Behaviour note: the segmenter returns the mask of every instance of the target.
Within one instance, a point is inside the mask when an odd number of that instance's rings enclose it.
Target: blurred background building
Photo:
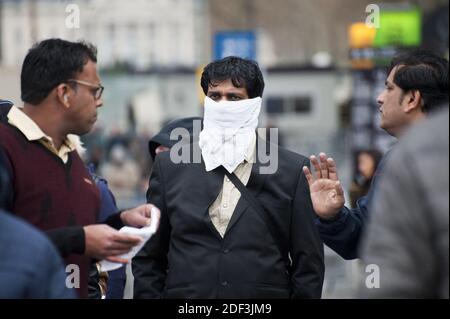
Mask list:
[[[9,0],[3,1],[2,14],[2,47],[2,65],[9,67],[20,65],[23,57],[30,45],[43,38],[58,37],[72,40],[83,39],[96,43],[99,50],[99,66],[103,68],[132,68],[136,70],[147,70],[152,68],[195,67],[204,59],[202,46],[206,30],[201,30],[206,18],[202,1],[196,0],[135,0],[128,2],[117,0],[84,0],[76,1],[62,0]],[[72,28],[66,26],[66,21],[73,9],[72,4],[78,5],[80,14],[79,25]]]
[[[306,155],[324,151],[336,158],[343,185],[348,190],[355,176],[355,154],[364,149],[386,150],[394,140],[378,129],[379,119],[375,100],[384,83],[386,63],[392,55],[405,48],[424,47],[449,57],[449,0],[372,1],[368,0],[149,0],[0,0],[0,98],[20,103],[20,68],[27,51],[35,42],[51,37],[89,41],[98,46],[98,62],[103,84],[106,88],[98,122],[93,132],[83,138],[89,152],[86,160],[94,164],[98,172],[116,171],[110,164],[132,166],[134,184],[118,198],[119,206],[124,207],[143,202],[151,167],[147,146],[148,139],[171,119],[202,114],[202,95],[199,82],[202,67],[212,60],[231,54],[256,59],[265,73],[266,87],[260,127],[278,127],[283,146]],[[358,262],[346,262],[327,249],[327,271],[324,292],[324,298],[352,298],[352,287],[357,281]],[[368,27],[366,22],[373,16],[373,5],[380,11],[378,28]],[[111,176],[112,181],[120,180],[121,176]]]

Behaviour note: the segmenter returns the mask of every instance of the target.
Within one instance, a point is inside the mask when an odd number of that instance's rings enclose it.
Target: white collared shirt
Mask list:
[[[71,136],[67,136],[59,150],[57,150],[51,137],[45,134],[37,124],[26,114],[19,108],[15,106],[13,106],[7,115],[9,124],[14,126],[21,131],[28,140],[29,141],[38,141],[53,153],[59,157],[66,164],[68,160],[68,154],[76,149],[76,141],[73,140]]]
[[[241,195],[239,191],[226,175],[224,177],[223,187],[217,198],[209,209],[210,219],[221,236],[224,237],[225,233]],[[233,173],[239,178],[244,185],[247,185],[251,175],[253,164],[255,162],[256,148],[256,132],[245,156],[245,160],[237,167]]]

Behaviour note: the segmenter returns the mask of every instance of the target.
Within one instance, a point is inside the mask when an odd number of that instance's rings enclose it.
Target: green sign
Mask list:
[[[408,10],[381,10],[380,13],[379,27],[377,30],[374,42],[374,47],[381,48],[391,46],[398,46],[409,47],[420,46],[422,35],[421,37],[422,22],[421,11],[417,8],[414,7]]]

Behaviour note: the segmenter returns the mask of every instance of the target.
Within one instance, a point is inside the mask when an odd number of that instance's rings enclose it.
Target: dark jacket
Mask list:
[[[359,247],[361,240],[361,236],[369,215],[368,208],[373,199],[378,181],[389,153],[386,153],[380,162],[373,177],[370,189],[367,195],[357,200],[355,208],[351,209],[344,206],[336,218],[330,221],[320,219],[319,217],[316,217],[315,221],[322,239],[326,245],[332,249],[343,258],[347,260],[355,259],[359,257]]]
[[[94,168],[91,164],[88,169],[93,179],[100,191],[101,203],[99,218],[100,223],[107,221],[111,216],[115,215],[118,210],[115,198],[109,188],[106,180],[95,174]],[[108,272],[107,289],[105,299],[123,299],[124,292],[126,281],[126,271],[125,267],[121,267],[121,268]],[[101,292],[99,284],[100,275],[95,264],[91,268],[89,287],[91,294],[88,298],[97,299],[101,297]]]
[[[383,298],[449,298],[449,110],[443,111],[416,125],[400,139],[399,144],[391,153],[388,160],[371,208],[370,221],[362,241],[362,259],[367,264],[373,264],[379,266],[379,288],[373,289],[362,288],[362,297]]]
[[[300,167],[309,164],[308,158],[279,148],[278,169],[273,175],[261,175],[259,169],[262,165],[259,161],[253,165],[251,176],[247,187],[257,198],[270,214],[274,224],[284,236],[279,238],[292,258],[292,267],[289,273],[284,259],[262,216],[265,212],[256,211],[241,197],[234,212],[224,238],[219,235],[209,216],[209,207],[216,199],[223,186],[224,174],[220,168],[206,173],[204,163],[192,164],[175,164],[171,162],[168,151],[157,156],[151,178],[148,199],[161,210],[161,224],[157,233],[133,260],[134,298],[307,298],[320,298],[324,276],[323,245],[313,221],[314,215],[307,182]]]
[[[47,238],[41,233],[30,225],[11,215],[0,210],[0,299],[26,299],[35,298],[39,299],[60,298],[75,298],[75,291],[66,287],[66,277],[69,273],[65,273],[62,261],[56,250]]]
[[[7,115],[13,105],[13,103],[9,101],[5,100],[0,100],[0,122],[5,121],[6,121],[7,117]]]
[[[156,152],[156,148],[161,145],[170,148],[183,139],[185,144],[192,144],[198,141],[200,131],[194,133],[194,125],[199,122],[200,126],[199,129],[202,129],[203,122],[201,117],[188,117],[174,120],[165,125],[160,131],[159,133],[152,137],[149,143],[149,152],[153,160],[155,160]],[[184,128],[189,136],[173,136],[177,139],[171,139],[171,133],[174,132],[174,129]]]

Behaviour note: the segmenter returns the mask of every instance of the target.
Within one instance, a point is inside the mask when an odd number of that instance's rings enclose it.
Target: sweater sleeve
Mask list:
[[[63,258],[64,258],[71,254],[84,254],[85,248],[85,234],[82,226],[75,226],[71,227],[63,227],[50,230],[45,232],[53,243]]]
[[[84,254],[85,248],[85,234],[82,226],[74,226],[72,227],[63,227],[50,230],[46,232],[47,236],[49,237],[60,253],[63,258],[64,258],[71,254]],[[114,228],[119,229],[124,226],[120,218],[120,213],[117,213],[110,216],[105,222],[108,225]]]
[[[122,221],[120,216],[122,212],[119,212],[109,216],[104,222],[106,224],[118,230],[119,229],[125,226]]]

